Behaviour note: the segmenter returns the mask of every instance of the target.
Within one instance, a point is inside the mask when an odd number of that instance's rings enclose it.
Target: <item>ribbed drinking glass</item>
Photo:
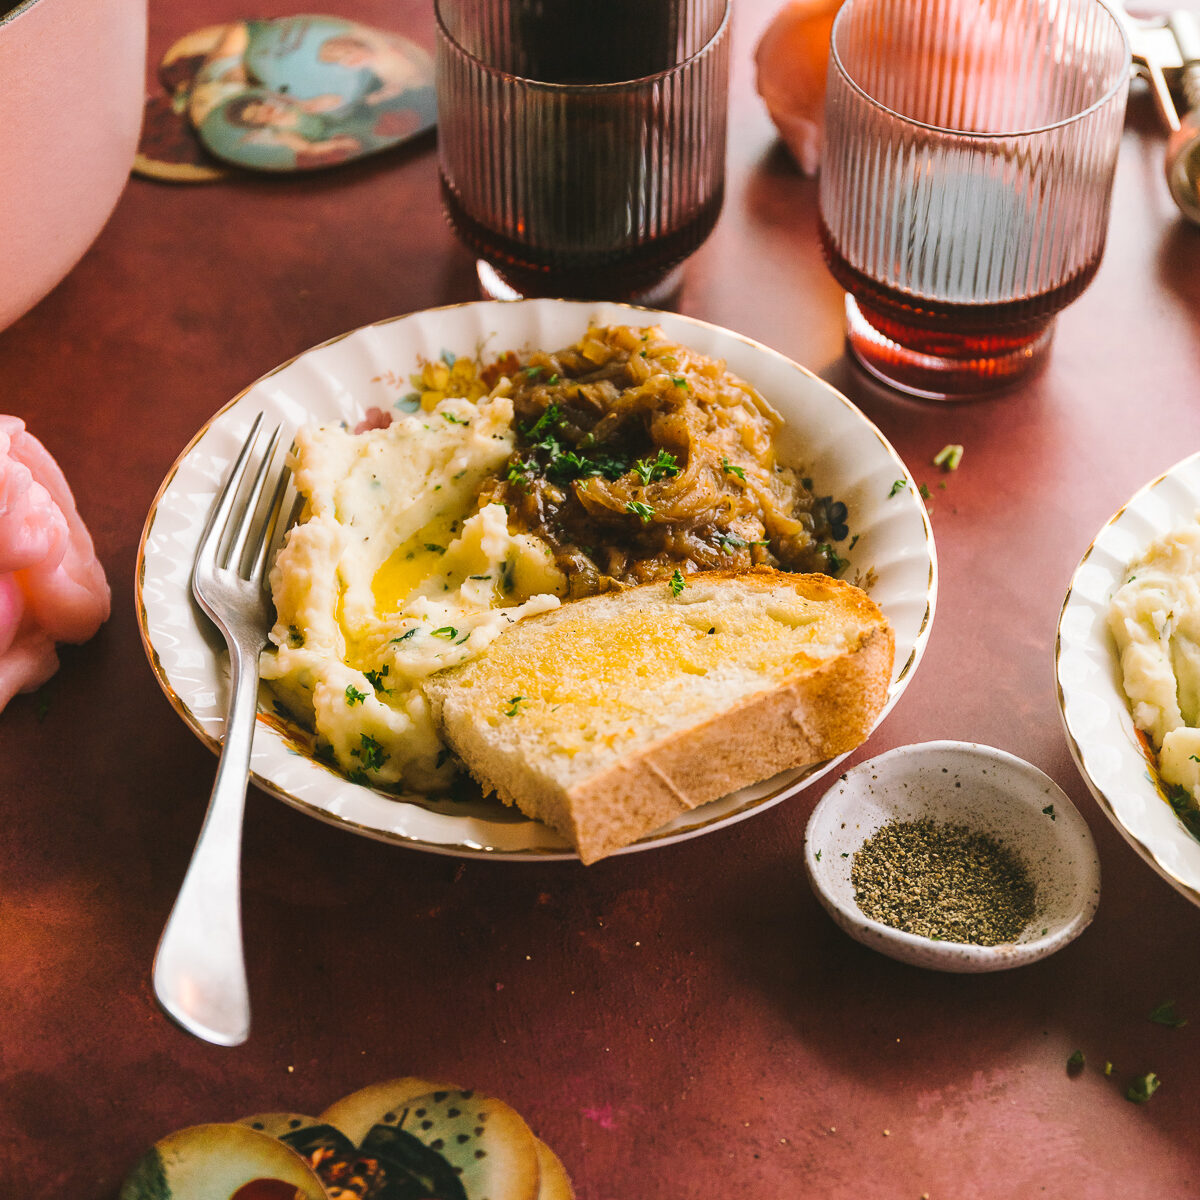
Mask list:
[[[820,189],[820,233],[827,264],[847,291],[848,346],[868,371],[905,392],[940,399],[962,399],[1006,387],[1028,376],[1046,358],[1057,313],[1085,289],[1099,266],[1106,238],[1110,197],[1130,73],[1130,50],[1119,22],[1100,0],[846,0],[832,32]]]
[[[445,212],[459,237],[477,257],[483,290],[494,297],[514,295],[661,301],[677,287],[681,264],[710,234],[723,203],[729,54],[729,0],[436,0],[439,157]]]

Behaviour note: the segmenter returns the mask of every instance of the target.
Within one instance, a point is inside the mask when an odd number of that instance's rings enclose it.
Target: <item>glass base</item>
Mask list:
[[[628,296],[616,297],[586,297],[598,300],[614,300],[640,306],[658,308],[665,307],[676,298],[682,287],[683,277],[683,264],[679,264],[652,286]],[[477,275],[482,296],[486,299],[501,300],[515,300],[529,298],[511,285],[496,269],[492,264],[483,259],[477,259],[476,264]]]
[[[929,354],[907,348],[884,335],[870,324],[851,295],[846,295],[847,343],[855,358],[866,371],[889,386],[912,396],[943,401],[961,401],[980,398],[1005,391],[1028,379],[1045,364],[1053,334],[1053,319],[1045,328],[1018,347],[997,355],[956,357]]]

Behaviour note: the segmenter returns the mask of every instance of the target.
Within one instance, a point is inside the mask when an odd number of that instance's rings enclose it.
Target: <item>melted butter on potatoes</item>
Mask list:
[[[478,403],[446,398],[430,411],[398,417],[389,427],[356,434],[337,426],[305,427],[298,432],[291,458],[297,488],[307,500],[301,522],[291,531],[270,575],[277,617],[260,669],[289,710],[310,723],[341,769],[367,783],[430,790],[447,784],[452,772],[417,684],[428,675],[473,657],[510,622],[557,606],[567,584],[540,538],[508,532],[506,510],[499,504],[478,505],[479,488],[513,453],[512,404],[503,394]]]

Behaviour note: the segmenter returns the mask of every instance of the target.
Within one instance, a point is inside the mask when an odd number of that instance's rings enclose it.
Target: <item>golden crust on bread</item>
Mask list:
[[[894,651],[893,632],[877,605],[860,588],[829,577],[759,570],[705,572],[688,576],[681,591],[665,581],[587,598],[517,624],[502,634],[478,660],[431,678],[424,688],[444,737],[485,789],[566,835],[585,862],[594,862],[698,805],[778,773],[845,753],[864,741],[886,698]]]

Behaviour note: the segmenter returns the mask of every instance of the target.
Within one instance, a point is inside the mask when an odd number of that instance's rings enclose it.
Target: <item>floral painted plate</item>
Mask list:
[[[667,336],[726,364],[765,395],[787,421],[780,442],[781,457],[812,478],[816,492],[845,502],[851,538],[836,548],[849,562],[843,577],[870,580],[870,590],[896,630],[894,679],[880,721],[898,700],[924,652],[936,606],[936,553],[927,513],[905,466],[881,433],[851,402],[801,366],[746,338],[692,318],[609,303],[532,300],[471,303],[419,312],[364,327],[309,350],[263,377],[227,404],[199,431],[171,468],[148,514],[139,550],[136,580],[137,618],[151,665],[170,703],[194,732],[215,751],[223,734],[228,662],[221,639],[191,598],[189,580],[193,558],[210,506],[257,412],[291,432],[304,422],[357,424],[371,408],[387,409],[403,403],[419,361],[459,355],[491,357],[507,350],[555,349],[578,340],[589,323],[659,325]],[[263,692],[251,766],[253,782],[302,811],[367,836],[446,854],[514,859],[574,858],[566,842],[543,825],[482,796],[459,801],[388,795],[349,781],[312,758],[272,710],[270,696]],[[840,758],[767,780],[696,809],[627,848],[631,851],[666,845],[729,825],[779,802],[834,769]]]
[[[1200,509],[1200,453],[1179,462],[1134,495],[1100,531],[1076,568],[1061,611],[1056,642],[1056,668],[1059,704],[1071,752],[1080,771],[1103,811],[1149,864],[1190,900],[1200,905],[1200,841],[1191,834],[1169,804],[1135,728],[1122,683],[1117,651],[1107,626],[1107,613],[1114,591],[1124,580],[1126,568],[1156,537],[1195,519]]]

